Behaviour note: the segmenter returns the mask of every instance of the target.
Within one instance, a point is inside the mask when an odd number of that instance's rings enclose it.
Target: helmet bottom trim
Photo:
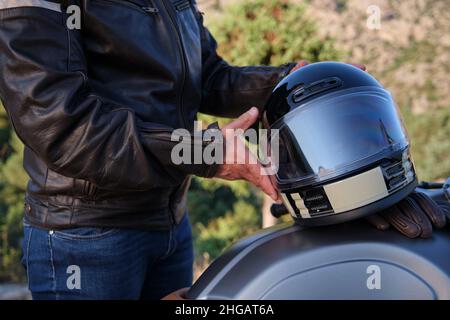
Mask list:
[[[305,219],[293,217],[296,223],[302,226],[322,226],[336,224],[364,217],[375,213],[394,205],[403,199],[411,193],[416,188],[418,183],[416,178],[413,181],[401,189],[395,192],[384,198],[372,203],[359,208],[357,208],[336,214],[332,215],[324,216],[314,219]]]

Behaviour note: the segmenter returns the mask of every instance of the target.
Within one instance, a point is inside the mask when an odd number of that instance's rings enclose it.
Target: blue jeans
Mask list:
[[[158,299],[180,288],[192,285],[193,263],[192,235],[189,220],[186,215],[180,224],[167,231],[147,231],[120,229],[88,228],[80,228],[57,231],[44,230],[27,225],[24,226],[23,257],[22,262],[27,272],[29,286],[33,299]]]

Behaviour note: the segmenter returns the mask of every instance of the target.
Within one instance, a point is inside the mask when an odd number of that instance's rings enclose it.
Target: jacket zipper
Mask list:
[[[182,81],[180,97],[179,104],[179,117],[182,124],[184,128],[188,128],[188,124],[186,119],[184,115],[183,104],[183,99],[184,89],[186,78],[186,59],[182,42],[178,29],[176,26],[175,20],[167,5],[165,0],[161,0],[170,18],[171,24],[176,35],[178,47],[182,62]]]
[[[142,6],[138,4],[131,1],[110,0],[109,0],[104,0],[106,1],[113,2],[122,5],[127,6],[131,8],[136,9],[140,11],[144,11],[145,13],[150,14],[148,13],[155,14],[159,12],[159,11],[156,7],[152,6]]]
[[[184,115],[183,99],[185,83],[186,79],[186,66],[187,64],[181,37],[177,28],[176,25],[175,19],[172,14],[166,3],[166,0],[162,0],[163,5],[165,9],[169,16],[171,24],[176,36],[178,49],[181,57],[182,71],[182,80],[180,96],[179,101],[178,112],[179,120],[184,128],[188,128],[188,122]],[[131,1],[109,0],[103,0],[106,1],[112,2],[123,5],[146,12],[148,14],[155,14],[160,11],[154,5],[150,6],[142,6]],[[148,0],[149,4],[151,4],[151,0]]]
[[[178,30],[176,26],[175,20],[166,3],[165,0],[162,0],[164,7],[169,16],[172,27],[175,32],[179,51],[181,57],[182,71],[182,78],[181,91],[180,95],[178,113],[179,111],[179,118],[184,128],[188,128],[188,124],[186,119],[185,119],[183,107],[183,100],[184,90],[186,78],[186,59],[182,42],[181,37]],[[106,0],[113,2],[122,4],[133,8],[142,10],[147,13],[157,13],[160,11],[155,7],[145,6],[143,7],[134,3],[130,2],[124,2],[117,0]],[[170,214],[170,218],[173,225],[176,225],[176,219],[173,211],[169,207]]]

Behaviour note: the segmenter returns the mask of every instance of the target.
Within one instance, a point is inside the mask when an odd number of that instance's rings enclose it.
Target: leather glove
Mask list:
[[[447,220],[447,226],[450,226],[450,203],[446,201],[444,201],[440,200],[435,202],[439,205],[446,216]]]
[[[426,194],[419,192],[414,192],[397,204],[377,214],[367,217],[367,220],[379,230],[385,230],[392,226],[404,235],[410,238],[429,238],[432,234],[433,226],[437,228],[441,228],[445,226],[448,220],[450,223],[450,206],[442,203],[437,203]]]

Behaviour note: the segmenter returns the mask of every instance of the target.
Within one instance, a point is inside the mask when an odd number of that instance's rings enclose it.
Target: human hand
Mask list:
[[[275,201],[279,201],[279,195],[272,183],[264,168],[253,153],[248,148],[243,141],[240,132],[242,133],[254,124],[258,119],[258,109],[253,107],[238,118],[224,127],[222,131],[224,142],[224,163],[220,165],[215,177],[227,180],[237,180],[242,179],[248,181],[268,195]]]
[[[187,300],[186,295],[190,288],[188,286],[187,288],[183,288],[171,293],[163,298],[161,299],[164,300]]]

